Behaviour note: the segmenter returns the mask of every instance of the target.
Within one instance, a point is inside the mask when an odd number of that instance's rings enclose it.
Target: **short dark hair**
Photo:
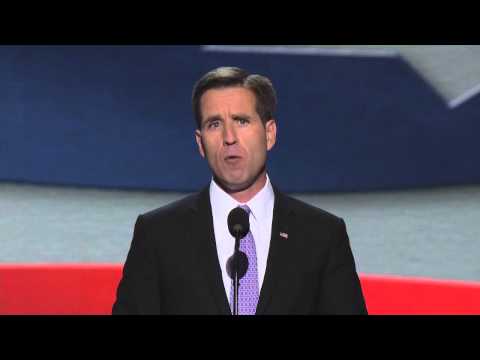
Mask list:
[[[267,77],[256,74],[250,74],[246,71],[237,67],[219,67],[205,74],[198,80],[194,86],[192,96],[192,101],[193,111],[198,130],[201,128],[201,121],[200,100],[202,96],[207,90],[214,89],[240,86],[250,90],[254,93],[256,100],[256,110],[264,125],[269,120],[274,118],[274,114],[277,102],[276,93],[271,81]]]

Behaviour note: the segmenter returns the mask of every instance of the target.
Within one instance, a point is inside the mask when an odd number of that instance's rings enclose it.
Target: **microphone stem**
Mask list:
[[[234,265],[234,290],[233,309],[233,313],[234,315],[238,315],[238,291],[239,285],[238,270],[238,256],[240,239],[237,235],[235,238]]]
[[[236,271],[235,276],[235,278],[234,283],[235,281],[234,290],[234,303],[233,305],[234,309],[234,314],[232,315],[238,315],[238,274]]]

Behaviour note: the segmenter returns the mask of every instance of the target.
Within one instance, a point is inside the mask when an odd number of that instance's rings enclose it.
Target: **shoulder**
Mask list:
[[[151,210],[140,215],[139,218],[145,223],[155,223],[159,221],[179,220],[183,218],[188,215],[189,208],[190,209],[197,205],[199,199],[200,193],[194,193],[196,194],[191,194],[184,197],[161,207]]]
[[[310,221],[319,221],[323,223],[334,224],[338,225],[343,223],[343,219],[336,215],[325,210],[288,195],[282,193],[278,193],[278,195],[282,200],[280,201],[284,202],[286,208],[300,218]]]
[[[184,197],[168,204],[146,212],[138,216],[134,228],[134,237],[145,238],[150,239],[156,243],[161,239],[175,235],[177,240],[179,235],[185,233],[189,228],[193,213],[192,209],[198,206],[200,193],[195,193]]]

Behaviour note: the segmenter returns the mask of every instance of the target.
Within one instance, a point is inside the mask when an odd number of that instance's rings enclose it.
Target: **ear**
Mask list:
[[[273,118],[265,124],[266,132],[267,147],[267,151],[271,150],[275,144],[276,142],[276,135],[277,131],[276,122]]]
[[[205,154],[200,130],[196,129],[198,130],[195,130],[195,136],[199,151],[200,155],[204,158],[205,158]]]

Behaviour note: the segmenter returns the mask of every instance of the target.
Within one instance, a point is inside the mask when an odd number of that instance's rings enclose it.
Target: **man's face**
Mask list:
[[[195,136],[201,156],[207,159],[210,167],[216,178],[229,191],[240,191],[251,187],[265,171],[266,153],[274,146],[276,139],[276,125],[273,119],[269,120],[264,127],[255,107],[255,96],[253,92],[243,87],[228,87],[230,88],[212,89],[205,92],[200,99],[200,108],[202,121],[200,130],[196,130]]]

